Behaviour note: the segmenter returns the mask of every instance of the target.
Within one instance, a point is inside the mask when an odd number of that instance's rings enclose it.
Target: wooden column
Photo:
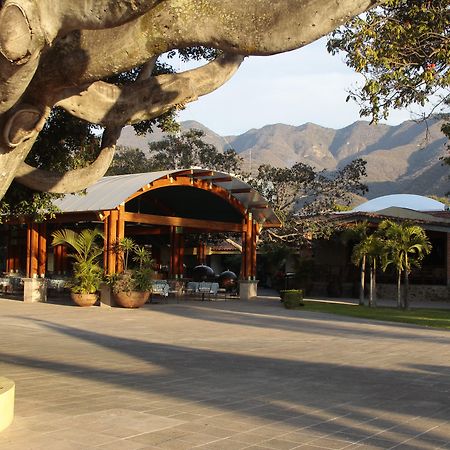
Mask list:
[[[251,248],[251,266],[250,275],[252,279],[256,279],[257,273],[257,244],[258,228],[258,224],[254,221],[252,221],[252,227]]]
[[[27,267],[26,274],[29,279],[38,275],[38,269],[39,247],[39,239],[38,224],[34,223],[29,223],[27,229]]]
[[[111,210],[109,215],[107,216],[105,230],[105,245],[107,245],[107,252],[106,265],[105,274],[111,274],[116,273],[117,269],[117,256],[114,249],[117,239],[118,222],[119,214],[119,210]]]
[[[246,225],[246,232],[245,249],[246,257],[245,255],[246,261],[246,268],[245,279],[250,279],[252,275],[252,256],[253,228],[253,224],[252,215],[250,212],[247,216]]]
[[[104,274],[106,275],[110,273],[108,269],[108,259],[110,244],[108,239],[109,231],[108,233],[109,227],[108,228],[109,222],[109,216],[105,216],[103,219],[103,229],[104,241],[103,262]]]
[[[46,272],[47,254],[47,245],[46,224],[40,224],[39,227],[38,250],[38,276],[44,277]]]
[[[243,221],[242,226],[243,230],[242,235],[242,247],[241,270],[241,279],[247,280],[256,278],[256,242],[258,234],[258,224],[253,219],[250,212]]]
[[[178,240],[178,271],[177,271],[180,278],[182,278],[184,273],[184,264],[183,266],[184,258],[184,236],[181,232],[177,234]]]
[[[7,232],[6,243],[6,251],[7,249],[6,258],[6,273],[9,273],[14,270],[14,264],[13,247],[12,240],[11,231],[10,228]]]
[[[170,276],[174,278],[182,277],[183,273],[184,241],[184,237],[182,233],[182,227],[173,226],[170,230],[170,242],[171,246],[170,263]]]
[[[119,242],[125,237],[125,227],[124,214],[125,210],[124,205],[120,205],[118,210],[117,219],[117,228],[116,241]],[[123,272],[123,258],[119,257],[118,257],[116,262],[117,272]]]
[[[204,242],[200,242],[197,251],[197,260],[198,264],[205,264],[206,262],[206,245]]]
[[[169,269],[169,278],[174,278],[176,273],[176,239],[175,226],[171,226],[170,229],[170,248]]]
[[[241,262],[240,279],[244,280],[245,279],[246,279],[247,268],[246,249],[246,218],[245,216],[242,222],[242,230],[241,237],[242,245],[241,258]]]

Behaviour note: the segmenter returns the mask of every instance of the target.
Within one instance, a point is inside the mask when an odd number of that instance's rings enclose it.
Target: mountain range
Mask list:
[[[447,140],[441,131],[442,122],[438,120],[424,122],[406,121],[396,126],[358,121],[344,128],[336,130],[309,123],[298,126],[279,124],[267,125],[259,129],[252,129],[242,134],[234,136],[221,136],[199,122],[187,121],[181,123],[181,132],[193,128],[202,130],[205,134],[205,141],[214,145],[221,151],[227,148],[232,148],[243,158],[246,169],[255,169],[264,162],[279,167],[289,167],[298,162],[309,164],[319,169],[333,170],[342,166],[356,158],[364,158],[367,162],[367,174],[366,183],[370,187],[366,197],[371,198],[394,193],[409,193],[423,195],[443,195],[450,190],[449,178],[450,172],[449,167],[442,165],[440,158],[446,154]],[[161,140],[165,135],[158,130],[145,136],[137,136],[132,127],[125,127],[117,144],[147,151],[149,142]]]

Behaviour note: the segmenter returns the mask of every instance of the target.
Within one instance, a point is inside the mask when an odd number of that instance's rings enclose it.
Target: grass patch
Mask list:
[[[352,317],[363,318],[375,320],[413,324],[428,327],[444,329],[450,329],[450,310],[432,309],[419,309],[407,311],[394,308],[388,308],[384,307],[378,308],[370,308],[366,306],[349,305],[304,301],[305,306],[301,309],[309,311],[328,313]]]

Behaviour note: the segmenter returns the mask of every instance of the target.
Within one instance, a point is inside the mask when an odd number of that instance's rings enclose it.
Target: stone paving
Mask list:
[[[13,425],[0,435],[0,449],[11,450],[115,449],[120,450],[154,449],[261,450],[268,449],[450,449],[450,332],[417,327],[366,321],[302,311],[286,311],[275,301],[238,302],[189,302],[174,304],[147,305],[139,310],[88,308],[50,304],[31,304],[1,299],[0,304],[0,374],[16,380],[16,415]]]

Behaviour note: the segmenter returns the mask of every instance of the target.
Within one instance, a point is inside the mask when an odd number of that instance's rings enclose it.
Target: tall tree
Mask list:
[[[134,148],[118,146],[112,162],[106,174],[107,176],[149,172],[154,171],[154,166],[142,150]]]
[[[363,221],[355,224],[349,228],[345,229],[343,233],[343,239],[346,241],[353,241],[358,244],[365,241],[368,237],[369,233],[369,227],[367,221]],[[365,284],[366,262],[367,253],[359,250],[354,252],[354,257],[352,254],[352,261],[360,267],[360,275],[359,298],[359,305],[365,305]]]
[[[378,262],[380,259],[384,249],[383,242],[378,233],[373,233],[365,236],[359,243],[354,246],[352,253],[352,262],[358,266],[367,260],[369,267],[369,307],[377,307],[376,302],[377,298],[376,291],[376,274]]]
[[[379,229],[385,239],[385,251],[383,257],[383,268],[393,265],[397,272],[397,300],[398,306],[409,310],[409,300],[408,296],[409,286],[409,275],[413,266],[420,267],[422,261],[425,256],[431,252],[431,245],[425,231],[420,226],[405,222],[397,223],[389,220],[385,220],[380,224]],[[403,272],[405,290],[403,301],[401,299],[401,285],[400,281]]]
[[[13,180],[37,190],[59,193],[73,192],[84,188],[104,175],[112,159],[120,129],[126,124],[136,124],[156,118],[218,88],[232,76],[246,55],[269,55],[299,48],[330,32],[345,21],[375,5],[376,0],[284,0],[276,2],[268,0],[207,0],[200,2],[189,0],[120,0],[52,1],[6,0],[1,3],[0,16],[0,192],[1,199]],[[104,129],[98,157],[89,166],[60,173],[53,171],[45,172],[24,162],[54,106],[60,106],[70,114]],[[153,68],[160,55],[177,50],[182,53],[189,49],[211,49],[214,60],[201,67],[181,73],[154,75]],[[132,69],[138,74],[133,81],[122,84],[117,76]]]
[[[366,174],[364,159],[357,159],[335,172],[317,171],[311,166],[299,162],[290,168],[277,168],[266,165],[260,166],[256,175],[247,181],[266,198],[284,225],[280,231],[267,230],[267,239],[274,241],[279,241],[296,246],[300,246],[312,238],[329,237],[335,228],[326,215],[336,210],[338,206],[351,204],[353,194],[363,194],[368,189],[361,180]]]
[[[236,174],[241,172],[242,160],[233,149],[227,149],[223,153],[219,152],[215,146],[204,141],[204,132],[200,130],[192,129],[180,134],[170,134],[162,140],[158,142],[149,143],[149,150],[150,154],[149,159],[154,170],[164,170],[186,168],[197,166],[220,171]]]

